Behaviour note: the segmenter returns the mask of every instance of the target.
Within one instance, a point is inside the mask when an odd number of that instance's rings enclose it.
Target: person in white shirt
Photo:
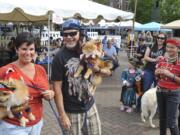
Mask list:
[[[112,41],[110,40],[108,40],[107,43],[107,48],[104,48],[104,58],[102,59],[107,60],[112,60],[113,64],[113,66],[112,70],[114,70],[119,66],[117,54],[115,47],[112,45]]]

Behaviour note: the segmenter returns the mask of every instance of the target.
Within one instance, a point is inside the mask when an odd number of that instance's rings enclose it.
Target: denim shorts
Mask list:
[[[28,127],[16,126],[18,125],[11,124],[1,120],[0,123],[0,135],[40,135],[41,130],[43,125],[43,120],[41,120],[36,124],[32,126]]]

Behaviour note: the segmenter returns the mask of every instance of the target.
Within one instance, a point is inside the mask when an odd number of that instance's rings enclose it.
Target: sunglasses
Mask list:
[[[139,41],[143,41],[145,40],[140,38]]]
[[[64,33],[63,31],[62,36],[67,37],[68,37],[68,35],[71,37],[73,37],[77,35],[78,31],[73,31],[75,32],[70,32]]]
[[[164,39],[166,38],[162,37],[157,37],[157,39],[165,40]]]

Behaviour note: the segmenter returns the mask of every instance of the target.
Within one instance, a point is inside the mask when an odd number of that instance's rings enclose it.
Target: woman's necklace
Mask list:
[[[167,55],[165,55],[166,62],[167,62],[165,66],[164,65],[164,69],[171,70],[173,69],[173,65],[178,61],[178,55],[174,56],[175,57],[170,57]]]
[[[169,63],[173,63],[177,62],[178,58],[178,55],[177,55],[173,57],[166,56],[167,62]]]

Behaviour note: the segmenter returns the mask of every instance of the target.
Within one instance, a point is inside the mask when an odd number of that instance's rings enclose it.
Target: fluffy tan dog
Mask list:
[[[103,47],[100,41],[98,40],[92,40],[87,42],[83,45],[82,50],[81,61],[79,66],[75,74],[74,73],[74,77],[78,77],[82,72],[85,68],[86,65],[87,69],[85,72],[84,77],[86,79],[87,79],[91,76],[92,76],[91,81],[95,86],[101,83],[102,79],[102,74],[98,72],[96,73],[94,73],[92,69],[95,68],[96,68],[100,69],[104,71],[110,72],[112,71],[110,71],[113,65],[112,66],[112,62],[108,61],[105,61],[99,58],[103,56]]]
[[[19,119],[21,127],[22,126],[26,126],[26,122],[27,122],[30,120],[35,120],[35,116],[33,115],[29,106],[28,107],[29,94],[27,86],[25,85],[23,80],[19,80],[11,78],[7,79],[9,80],[0,80],[0,119],[2,119],[8,116],[9,118],[13,118],[14,117],[18,119]],[[28,115],[28,119],[26,119],[23,115],[22,117],[22,112],[17,111],[20,110],[22,110],[22,104],[24,108],[25,106],[24,110]],[[16,110],[14,111],[12,113],[12,110]]]

